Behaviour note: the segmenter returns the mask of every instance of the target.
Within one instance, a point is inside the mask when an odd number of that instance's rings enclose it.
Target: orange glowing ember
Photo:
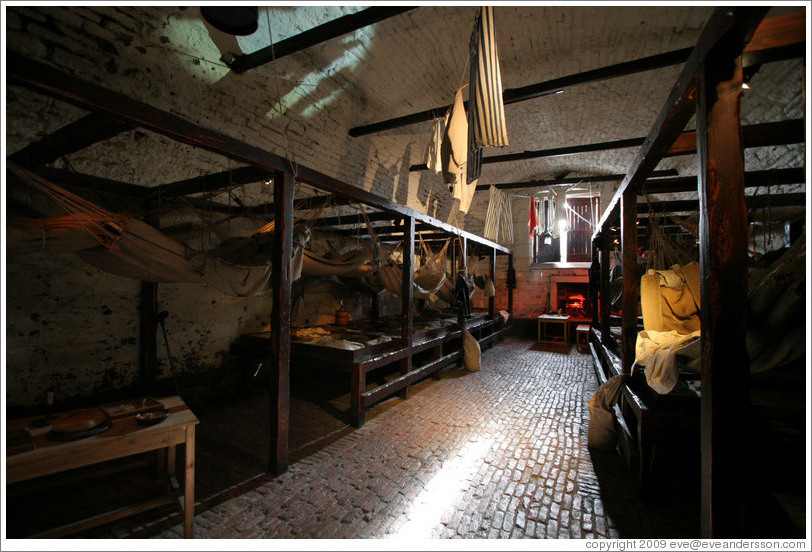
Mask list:
[[[583,309],[586,298],[583,294],[574,294],[567,297],[565,303],[565,308],[570,309]]]

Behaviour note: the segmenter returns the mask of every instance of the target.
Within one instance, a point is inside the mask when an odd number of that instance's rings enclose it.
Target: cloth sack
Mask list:
[[[602,451],[610,451],[615,448],[617,441],[617,435],[614,420],[613,406],[619,401],[621,386],[625,380],[626,376],[621,374],[608,379],[593,395],[588,402],[588,407],[590,415],[587,434],[588,442],[588,447]]]
[[[481,350],[480,346],[476,338],[466,329],[463,332],[464,365],[466,369],[471,372],[475,372],[480,370]]]

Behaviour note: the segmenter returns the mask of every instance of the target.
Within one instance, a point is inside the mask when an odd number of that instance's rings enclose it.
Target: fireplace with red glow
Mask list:
[[[588,283],[584,282],[558,282],[556,288],[556,296],[555,301],[556,309],[561,311],[564,314],[568,314],[574,317],[589,319],[591,318],[591,306],[588,300]]]

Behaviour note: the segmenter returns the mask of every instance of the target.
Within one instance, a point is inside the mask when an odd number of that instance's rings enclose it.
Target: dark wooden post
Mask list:
[[[380,315],[379,296],[379,292],[371,292],[371,318],[376,321]]]
[[[634,189],[628,189],[623,193],[621,205],[621,232],[623,285],[622,340],[621,350],[623,373],[630,373],[635,357],[635,348],[637,332],[639,293],[639,278],[637,274],[637,197]]]
[[[748,281],[747,264],[747,214],[744,195],[744,164],[741,144],[739,111],[742,77],[741,58],[715,50],[698,70],[697,140],[700,210],[701,319],[702,337],[701,447],[702,469],[701,532],[702,538],[735,538],[744,536],[744,522],[747,482],[746,418],[743,414],[749,412],[749,361],[745,344]]]
[[[462,258],[462,266],[468,269],[468,238],[462,235],[462,242],[460,246]]]
[[[592,241],[591,254],[591,262],[589,283],[590,300],[590,306],[592,317],[590,322],[592,326],[597,327],[600,319],[599,310],[599,296],[592,286],[599,285],[600,279],[595,277],[595,267],[600,268],[600,249],[603,237],[603,233],[599,233],[597,237]]]
[[[508,285],[508,312],[512,317],[513,313],[513,306],[514,296],[513,287],[510,285]],[[514,273],[514,262],[513,253],[508,253],[508,275]]]
[[[158,373],[157,352],[158,343],[157,336],[157,327],[159,323],[157,290],[159,285],[154,282],[146,282],[142,281],[140,285],[139,318],[139,361],[141,376],[141,386],[144,393],[149,394],[151,389],[156,385]],[[160,223],[158,214],[150,214],[143,221],[157,228]],[[151,201],[145,205],[148,212],[157,208],[157,202]]]
[[[467,238],[462,235],[460,247],[461,251],[460,255],[464,266],[467,268],[467,259],[468,255]],[[461,305],[457,309],[457,321],[461,332],[463,332],[466,327],[464,309]],[[461,333],[459,344],[460,351],[464,353],[464,339]],[[457,362],[457,366],[459,367],[463,365],[463,356],[462,354]]]
[[[456,277],[459,271],[458,262],[459,257],[457,251],[457,238],[453,236],[452,242],[449,248],[450,250],[451,260],[450,275],[452,279],[452,283],[456,283]]]
[[[610,280],[611,250],[612,240],[607,223],[607,227],[601,230],[600,257],[600,266],[601,270],[600,277],[600,317],[601,341],[605,344],[609,344],[611,333],[611,303]]]
[[[403,346],[409,349],[407,356],[401,361],[401,374],[406,374],[412,370],[412,355],[411,351],[413,327],[414,279],[415,218],[410,216],[403,217],[403,233],[402,249],[403,253],[402,274],[402,331],[401,335]],[[402,398],[407,399],[410,393],[410,385],[407,385],[401,393]]]
[[[496,250],[491,248],[490,259],[490,276],[495,288],[496,278]],[[495,310],[495,295],[490,297],[488,303],[488,317],[491,321],[494,318]]]
[[[281,474],[287,471],[289,462],[290,381],[289,376],[290,350],[291,278],[291,267],[293,244],[293,213],[294,177],[290,172],[278,173],[274,178],[274,233],[272,259],[273,300],[271,322],[271,343],[272,353],[269,409],[270,433],[269,472],[277,474]]]

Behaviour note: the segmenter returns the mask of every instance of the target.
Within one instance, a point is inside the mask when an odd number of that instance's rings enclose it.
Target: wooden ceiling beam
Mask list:
[[[417,6],[394,7],[374,6],[354,13],[349,14],[317,26],[301,33],[277,42],[269,46],[252,53],[237,56],[226,62],[230,69],[238,74],[318,44],[349,33],[416,8]]]
[[[679,50],[668,52],[579,73],[519,88],[504,90],[503,101],[505,105],[541,97],[579,86],[687,62],[693,48],[684,48]],[[755,66],[768,62],[800,57],[804,55],[805,29],[804,11],[802,10],[788,15],[771,18],[763,21],[744,50],[743,67]],[[433,120],[443,116],[451,106],[447,105],[411,114],[350,129],[349,136],[356,137]]]
[[[802,118],[782,121],[762,123],[742,126],[742,145],[746,148],[762,147],[803,143],[805,139],[805,122]],[[675,142],[665,153],[662,157],[669,157],[696,153],[696,130],[691,130],[680,133]]]
[[[99,142],[109,139],[134,128],[135,126],[104,114],[93,112],[79,119],[32,143],[11,155],[10,159],[25,167],[32,168],[50,163],[64,156],[81,150]]]
[[[76,172],[58,168],[41,166],[32,170],[49,181],[59,185],[69,187],[103,193],[115,194],[120,196],[145,200],[150,192],[150,188],[143,186]]]
[[[503,101],[505,105],[528,100],[552,94],[578,86],[677,64],[684,62],[690,54],[691,48],[682,49],[646,57],[571,75],[518,88],[508,89],[503,92]],[[433,120],[443,116],[451,106],[445,105],[416,113],[370,124],[351,128],[349,132],[350,136],[357,137]]]
[[[763,7],[744,8],[734,7],[722,7],[714,11],[702,32],[649,134],[601,219],[598,227],[602,226],[620,206],[623,195],[629,190],[637,191],[679,136],[694,113],[696,101],[696,88],[697,72],[707,56],[715,46],[724,43],[741,43],[742,52],[769,8]]]
[[[576,177],[570,177],[547,180],[536,180],[521,182],[492,184],[499,189],[522,189],[567,184],[592,183],[597,182],[618,181],[622,181],[625,176],[624,174],[614,174],[612,175],[607,175]],[[677,175],[676,169],[664,169],[666,170],[654,171],[651,176],[654,177],[665,177]],[[476,192],[489,190],[490,184],[476,185]]]
[[[760,24],[746,46],[742,55],[742,68],[754,67],[765,63],[801,57],[805,55],[806,30],[805,11],[800,10],[787,14],[765,19]]]
[[[195,177],[157,186],[151,189],[151,196],[176,197],[200,193],[211,192],[235,186],[241,186],[274,178],[272,172],[248,165],[225,171]]]
[[[368,229],[365,224],[359,224],[349,228],[338,228],[334,227],[326,228],[320,227],[319,230],[333,234],[345,236],[369,236]],[[404,230],[402,226],[398,225],[392,225],[388,226],[372,226],[376,235],[380,236],[401,235]],[[416,231],[425,232],[433,232],[436,230],[433,226],[424,224],[416,225]],[[450,234],[444,233],[445,237]]]
[[[324,226],[331,226],[355,224],[364,224],[365,220],[362,214],[349,214],[341,216],[336,216],[323,218],[315,220],[315,226],[323,227]],[[367,216],[370,222],[391,221],[400,218],[396,215],[383,211],[385,212],[378,212],[368,213]]]
[[[742,127],[743,135],[743,140],[745,147],[757,147],[798,143],[805,141],[805,126],[803,118],[785,121],[755,124]],[[483,164],[499,163],[548,157],[553,157],[642,146],[645,141],[645,136],[636,138],[570,146],[483,157]],[[683,131],[675,142],[662,157],[668,157],[696,153],[696,130]],[[428,166],[424,163],[410,166],[409,171],[416,172],[428,170]]]
[[[805,170],[801,168],[787,168],[745,172],[745,188],[751,188],[805,183],[806,179]],[[641,188],[640,193],[656,194],[663,193],[697,192],[698,186],[697,178],[693,176],[683,176],[685,177],[666,178],[651,180],[647,180]]]
[[[749,209],[755,209],[767,207],[787,207],[804,206],[806,203],[806,194],[802,193],[788,193],[784,194],[754,195],[745,196],[745,201]],[[650,205],[645,202],[638,203],[637,208],[638,214],[648,215],[652,211],[658,214],[671,214],[681,212],[696,212],[699,208],[699,201],[697,197],[696,199],[653,202]]]
[[[180,142],[212,152],[241,163],[246,163],[265,171],[296,174],[296,180],[327,192],[347,197],[374,208],[432,224],[443,230],[466,238],[504,254],[512,254],[511,250],[487,239],[465,231],[365,190],[351,185],[301,164],[294,166],[288,159],[215,130],[206,128],[112,90],[84,81],[48,65],[13,52],[6,52],[6,70],[7,84],[24,86],[30,89],[70,103],[84,109],[100,111]]]

